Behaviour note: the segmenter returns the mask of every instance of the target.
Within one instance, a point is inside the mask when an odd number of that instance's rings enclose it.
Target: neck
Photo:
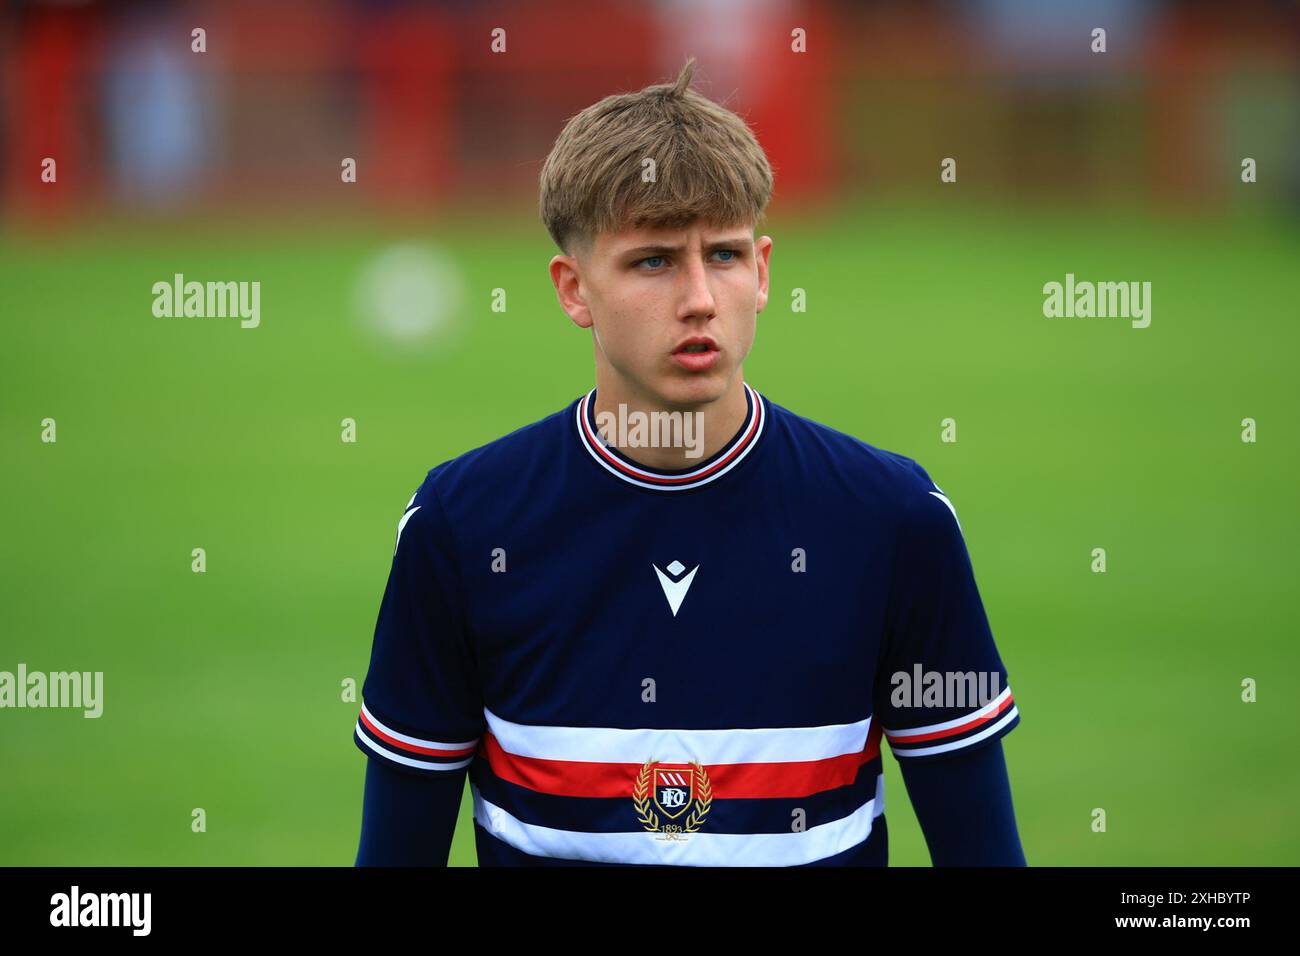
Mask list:
[[[698,465],[719,451],[744,424],[748,407],[743,382],[743,370],[739,370],[726,390],[718,399],[703,403],[669,404],[624,383],[611,381],[598,370],[596,395],[593,410],[597,428],[613,448],[641,466],[663,470],[680,470]]]

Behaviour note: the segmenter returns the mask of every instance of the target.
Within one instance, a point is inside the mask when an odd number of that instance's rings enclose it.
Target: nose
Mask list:
[[[693,256],[687,256],[687,265],[681,271],[683,286],[678,314],[678,319],[688,319],[700,316],[711,318],[716,314],[716,303],[710,287],[708,272],[703,261]]]

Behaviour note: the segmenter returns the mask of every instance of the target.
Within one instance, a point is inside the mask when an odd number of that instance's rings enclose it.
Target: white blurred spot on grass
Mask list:
[[[419,243],[403,243],[386,248],[364,263],[355,283],[353,298],[354,311],[363,329],[378,346],[395,350],[444,350],[453,346],[463,330],[465,287],[462,270],[450,255],[431,245]]]

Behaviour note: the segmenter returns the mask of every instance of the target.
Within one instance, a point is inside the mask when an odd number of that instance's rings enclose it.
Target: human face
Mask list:
[[[767,235],[754,240],[752,223],[724,228],[699,222],[677,229],[642,227],[600,234],[574,256],[555,256],[549,269],[562,305],[578,327],[593,329],[598,391],[609,398],[666,408],[698,408],[741,388],[742,364],[753,345],[757,314],[765,307],[768,295],[768,261],[772,241]]]

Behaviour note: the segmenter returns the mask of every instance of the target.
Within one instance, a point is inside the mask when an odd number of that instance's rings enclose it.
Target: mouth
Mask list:
[[[710,337],[692,337],[682,342],[673,350],[673,354],[701,354],[719,351],[718,344]]]
[[[720,348],[712,338],[704,336],[693,336],[679,343],[672,353],[672,357],[680,367],[693,372],[704,371],[716,364],[720,353]]]

